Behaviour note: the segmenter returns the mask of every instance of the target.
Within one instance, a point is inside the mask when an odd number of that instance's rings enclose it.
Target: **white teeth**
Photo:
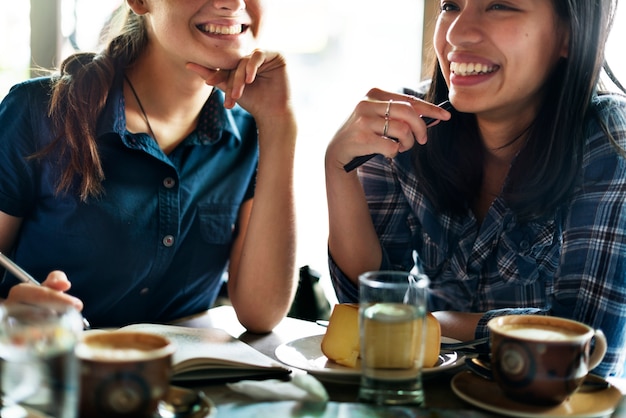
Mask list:
[[[211,24],[204,25],[200,25],[199,27],[202,31],[213,34],[224,35],[233,35],[241,33],[243,26],[239,25],[226,26]]]
[[[450,71],[456,75],[465,76],[483,74],[489,73],[495,71],[495,66],[490,66],[485,64],[477,63],[464,63],[450,62]]]

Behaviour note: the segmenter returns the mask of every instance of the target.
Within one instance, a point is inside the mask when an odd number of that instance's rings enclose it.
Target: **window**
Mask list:
[[[299,127],[295,179],[298,232],[297,266],[308,264],[324,275],[323,284],[332,303],[334,297],[327,273],[327,239],[328,231],[324,166],[324,157],[326,145],[360,99],[373,87],[396,90],[404,86],[414,86],[420,81],[423,8],[423,2],[412,0],[393,0],[393,8],[387,2],[384,7],[377,2],[357,0],[272,0],[269,5],[265,42],[268,46],[285,52],[288,62]]]
[[[0,44],[0,99],[5,96],[11,86],[17,82],[29,78],[30,46],[30,30],[29,13],[30,11],[29,2],[24,0],[15,2],[3,2],[0,6],[0,38],[4,40]]]

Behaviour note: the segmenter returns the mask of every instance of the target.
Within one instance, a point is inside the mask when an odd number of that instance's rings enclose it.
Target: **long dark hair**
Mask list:
[[[121,16],[122,22],[119,34],[111,39],[101,53],[76,53],[65,59],[60,66],[60,73],[52,78],[52,93],[49,109],[49,113],[54,131],[55,139],[49,146],[31,157],[42,158],[58,151],[59,160],[63,165],[57,185],[57,192],[66,192],[71,189],[73,184],[78,180],[78,190],[81,200],[85,201],[90,197],[97,197],[103,192],[102,183],[104,176],[96,139],[97,121],[104,108],[117,71],[129,65],[136,59],[147,43],[147,36],[143,17],[135,14],[125,4],[117,11]]]
[[[527,141],[511,168],[503,193],[506,201],[519,220],[534,220],[556,209],[571,193],[581,166],[584,141],[584,125],[586,118],[595,116],[589,114],[591,99],[597,92],[601,70],[605,64],[604,48],[617,6],[617,0],[552,0],[559,18],[569,25],[570,36],[568,57],[560,61],[545,84],[544,99],[535,120],[529,129]],[[479,193],[483,178],[483,149],[474,115],[455,112],[451,121],[430,128],[428,144],[414,147],[415,168],[423,190],[439,210],[456,215],[464,215]],[[448,89],[438,64],[436,63],[427,100],[438,103],[448,98]]]

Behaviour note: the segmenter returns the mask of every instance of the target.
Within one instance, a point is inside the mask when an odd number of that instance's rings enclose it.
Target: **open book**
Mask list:
[[[233,337],[224,330],[216,328],[193,328],[171,325],[141,323],[122,327],[119,331],[132,330],[157,334],[165,336],[171,340],[177,347],[173,357],[173,373],[172,380],[176,382],[220,380],[221,381],[285,376],[292,371],[288,368],[245,343]]]

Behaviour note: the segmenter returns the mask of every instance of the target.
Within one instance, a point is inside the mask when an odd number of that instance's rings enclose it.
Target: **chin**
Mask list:
[[[449,94],[449,99],[452,104],[457,111],[464,113],[474,113],[476,106],[475,107],[476,102],[475,98],[470,98],[455,94],[453,90]]]
[[[243,57],[244,57],[250,54],[242,51],[239,51],[230,53],[226,54],[223,54],[217,59],[211,61],[210,66],[214,68],[217,68],[225,70],[230,70],[235,69]]]

